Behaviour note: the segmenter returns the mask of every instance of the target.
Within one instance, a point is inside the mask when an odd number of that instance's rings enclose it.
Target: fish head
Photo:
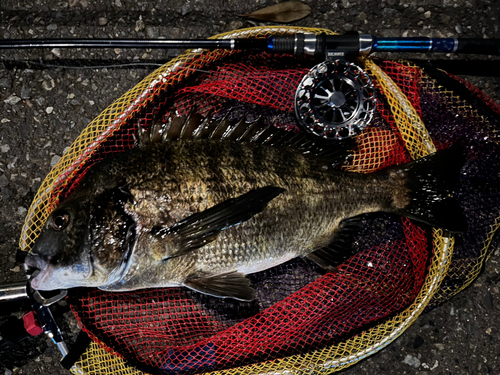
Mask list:
[[[133,228],[130,224],[129,218],[116,211],[112,200],[105,196],[106,204],[100,204],[90,197],[79,197],[63,204],[51,213],[31,252],[26,256],[25,263],[28,267],[37,269],[31,279],[31,286],[36,290],[46,290],[65,289],[75,287],[98,287],[115,281],[126,266],[127,248],[133,238]]]

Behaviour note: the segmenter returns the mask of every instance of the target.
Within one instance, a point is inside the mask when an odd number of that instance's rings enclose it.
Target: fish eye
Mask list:
[[[66,228],[69,222],[69,215],[66,213],[61,213],[53,217],[52,221],[50,222],[50,226],[55,230],[60,231]]]

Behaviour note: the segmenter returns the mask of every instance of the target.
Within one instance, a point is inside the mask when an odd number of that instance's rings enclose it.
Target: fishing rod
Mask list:
[[[297,33],[289,35],[279,35],[265,38],[201,39],[146,39],[142,40],[130,39],[24,39],[0,40],[0,49],[53,48],[106,48],[213,49],[239,50],[288,54],[299,57],[304,56],[312,56],[323,61],[312,68],[299,84],[296,91],[294,107],[298,124],[309,132],[326,139],[339,140],[357,135],[369,124],[373,117],[376,107],[376,90],[370,78],[361,67],[349,61],[358,56],[365,56],[377,52],[447,53],[466,54],[500,55],[500,39],[403,37],[381,38],[368,34],[349,33],[341,35],[312,34]]]
[[[417,52],[421,53],[430,52],[500,55],[500,39],[464,38],[395,37],[391,38],[380,38],[367,34],[352,34],[336,35],[296,33],[292,35],[280,36],[272,36],[268,38],[199,39],[12,39],[0,40],[0,49],[66,48],[132,48],[177,49],[199,48],[208,49],[251,50],[265,51],[275,53],[287,53],[297,56],[307,55],[318,56],[324,56],[329,51],[333,51],[349,53],[368,54],[376,52]]]

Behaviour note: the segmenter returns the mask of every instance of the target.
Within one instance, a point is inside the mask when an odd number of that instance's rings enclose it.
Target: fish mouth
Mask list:
[[[52,277],[50,276],[54,273],[47,267],[44,269],[35,271],[35,272],[30,280],[31,287],[36,290],[53,290],[62,288],[62,286],[55,284]]]
[[[27,273],[31,274],[30,279],[30,283],[32,288],[36,290],[51,290],[58,289],[60,288],[55,286],[53,281],[51,281],[51,277],[54,273],[53,266],[51,268],[51,265],[39,256],[30,253],[26,256],[25,263],[25,268],[27,269]]]
[[[26,273],[29,277],[30,283],[33,289],[37,289],[40,282],[40,279],[44,277],[43,272],[48,268],[48,263],[46,262],[40,257],[29,252],[25,258],[24,262],[24,266]]]
[[[26,256],[25,263],[25,268],[27,269],[27,273],[31,275],[29,280],[31,287],[35,290],[47,291],[61,289],[65,289],[75,287],[82,286],[82,281],[88,278],[91,273],[91,267],[89,264],[90,272],[85,272],[80,274],[75,278],[75,274],[69,267],[62,267],[48,262],[37,254],[30,253]]]

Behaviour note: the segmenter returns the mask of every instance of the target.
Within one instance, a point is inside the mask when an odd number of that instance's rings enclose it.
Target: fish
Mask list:
[[[306,258],[328,271],[335,271],[336,267],[353,254],[348,239],[365,216],[377,212],[389,212],[455,233],[464,232],[468,226],[461,206],[449,196],[459,177],[464,161],[463,151],[454,147],[402,165],[367,174],[343,171],[340,167],[351,154],[350,144],[324,140],[306,133],[295,133],[256,121],[230,121],[227,115],[221,119],[191,113],[184,117],[173,115],[165,122],[155,121],[151,129],[138,131],[137,147],[104,159],[91,167],[78,186],[50,215],[25,262],[27,267],[36,271],[31,278],[31,286],[36,290],[51,290],[78,287],[94,287],[113,292],[150,288],[186,287],[201,293],[222,298],[250,301],[255,298],[255,291],[246,275],[259,272],[299,257]]]

